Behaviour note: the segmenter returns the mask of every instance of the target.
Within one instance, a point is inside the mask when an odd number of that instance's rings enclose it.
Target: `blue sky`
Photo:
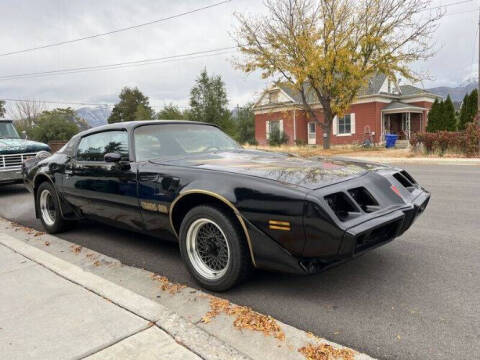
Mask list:
[[[204,11],[131,31],[100,38],[23,54],[0,57],[0,76],[73,67],[88,66],[167,56],[215,48],[232,46],[233,42],[229,34],[233,31],[233,12],[261,13],[264,8],[261,0],[234,0],[229,3]],[[171,101],[186,107],[191,86],[201,70],[206,67],[209,72],[221,75],[226,83],[231,107],[251,101],[269,84],[255,74],[248,76],[233,68],[231,63],[232,53],[220,56],[207,57],[134,68],[16,80],[0,81],[0,97],[80,102],[115,102],[122,86],[137,86],[151,99],[151,103],[159,107]],[[180,0],[176,1],[118,0],[2,0],[0,4],[0,40],[2,53],[93,34],[152,20],[215,3],[220,0]],[[477,40],[478,9],[480,1],[473,0],[463,4],[449,7],[433,40],[439,50],[434,57],[425,62],[414,64],[415,69],[430,73],[431,78],[419,86],[457,85],[475,73],[478,53]],[[454,2],[459,0],[433,0],[432,7]]]

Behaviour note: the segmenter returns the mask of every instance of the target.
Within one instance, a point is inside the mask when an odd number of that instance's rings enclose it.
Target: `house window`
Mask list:
[[[338,119],[338,134],[351,134],[351,115],[349,114],[343,117]]]
[[[267,140],[270,139],[270,134],[274,131],[279,131],[281,135],[283,132],[283,120],[274,120],[272,121],[267,121],[266,131],[267,130],[266,136]]]

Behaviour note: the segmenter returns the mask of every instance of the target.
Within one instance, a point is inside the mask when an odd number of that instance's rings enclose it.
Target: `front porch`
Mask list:
[[[385,140],[385,134],[393,134],[398,135],[398,140],[408,141],[413,133],[420,132],[424,129],[425,123],[424,114],[426,110],[425,108],[414,106],[399,102],[393,102],[382,110],[382,140]]]

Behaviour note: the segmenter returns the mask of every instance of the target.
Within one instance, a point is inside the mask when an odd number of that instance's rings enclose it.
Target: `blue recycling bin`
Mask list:
[[[398,138],[398,135],[394,134],[386,134],[385,136],[386,144],[386,148],[390,148],[394,147],[396,142]]]

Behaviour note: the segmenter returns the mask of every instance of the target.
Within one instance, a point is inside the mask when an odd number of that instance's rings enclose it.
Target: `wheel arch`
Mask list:
[[[210,191],[197,189],[199,190],[189,190],[184,192],[177,196],[170,206],[169,215],[170,223],[172,230],[178,238],[181,223],[187,212],[196,206],[201,205],[210,204],[221,208],[229,212],[241,227],[244,235],[244,239],[247,243],[253,265],[256,266],[251,240],[244,220],[235,205],[223,196]]]

